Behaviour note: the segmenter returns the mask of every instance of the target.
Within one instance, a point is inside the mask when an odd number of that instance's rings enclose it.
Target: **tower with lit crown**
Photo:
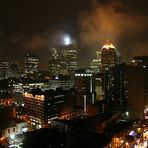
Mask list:
[[[118,50],[117,51],[115,47],[108,39],[105,44],[102,48],[101,53],[101,68],[103,73],[105,69],[112,65],[119,64],[120,62],[120,54]]]

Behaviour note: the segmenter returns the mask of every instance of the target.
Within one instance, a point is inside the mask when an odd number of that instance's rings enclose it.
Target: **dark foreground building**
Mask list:
[[[147,67],[139,66],[129,66],[128,69],[128,103],[127,101],[129,116],[130,118],[139,119],[144,120],[142,119],[147,119],[148,101],[148,69]]]

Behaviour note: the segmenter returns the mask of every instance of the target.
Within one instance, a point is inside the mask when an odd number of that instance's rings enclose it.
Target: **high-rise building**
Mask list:
[[[27,74],[33,74],[38,72],[39,70],[39,58],[38,57],[34,55],[30,55],[26,54],[25,56],[24,63],[24,73]]]
[[[13,61],[9,61],[4,60],[0,61],[0,79],[6,79],[14,77],[12,78],[16,77],[15,78],[19,77],[20,68],[18,64],[16,63],[18,62]]]
[[[102,73],[97,73],[95,76],[94,84],[95,83],[94,85],[95,89],[95,96],[96,94],[95,98],[96,96],[96,101],[99,101],[104,100],[104,88],[103,90],[104,82],[104,74]]]
[[[111,42],[107,40],[105,44],[102,48],[101,53],[101,68],[103,73],[105,69],[112,65],[119,64],[120,62],[120,54],[119,52]]]
[[[46,126],[53,118],[66,119],[70,119],[76,116],[77,116],[77,112],[74,111],[74,107],[73,100],[75,98],[74,96],[75,94],[71,91],[64,91],[60,89],[55,90],[57,91],[51,90],[49,90],[44,92],[38,89],[35,89],[30,92],[26,92],[24,93],[25,101],[25,111],[29,118],[31,123],[32,124],[39,128]]]
[[[128,69],[128,97],[127,106],[127,110],[129,113],[129,118],[138,119],[142,119],[140,120],[147,119],[148,119],[148,86],[148,76],[147,78],[148,73],[148,69],[147,67],[139,66],[129,66]]]
[[[99,51],[96,52],[97,58],[92,60],[90,63],[90,69],[95,73],[96,73],[100,72],[101,64],[101,52]]]
[[[61,75],[59,74],[66,75],[73,75],[77,69],[77,52],[76,48],[72,45],[68,45],[66,46],[62,46],[55,48],[53,49],[55,50],[51,50],[52,53],[50,58],[49,61],[49,70],[52,75]]]
[[[121,106],[123,110],[124,109],[126,108],[127,96],[127,65],[123,64],[119,64],[117,65],[111,66],[107,69],[105,70],[104,75],[104,90],[105,96],[104,94],[104,99],[111,104],[112,102],[112,106],[110,106],[111,109],[116,110],[120,109],[121,111]]]
[[[133,66],[143,66],[145,69],[148,65],[148,56],[136,56],[134,57],[133,58],[133,59],[131,63]]]
[[[50,73],[54,75],[59,75],[60,71],[60,65],[59,58],[59,54],[56,48],[52,48],[51,51],[51,56],[49,60],[48,68]]]
[[[90,104],[94,98],[92,100],[92,94],[94,90],[93,85],[93,74],[91,73],[87,73],[85,69],[79,69],[75,74],[74,82],[75,84],[75,89],[77,93],[76,94],[76,104],[79,106],[83,107],[84,103],[84,96],[86,96],[87,102],[88,103]]]

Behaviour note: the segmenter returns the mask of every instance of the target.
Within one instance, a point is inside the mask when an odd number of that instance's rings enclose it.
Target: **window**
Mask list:
[[[15,132],[15,128],[13,128],[13,132]]]
[[[10,133],[10,129],[8,129],[8,133]]]

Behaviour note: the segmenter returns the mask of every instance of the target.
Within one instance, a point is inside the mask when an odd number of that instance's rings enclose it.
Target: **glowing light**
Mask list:
[[[127,141],[126,144],[127,147],[129,145]]]
[[[65,44],[68,45],[70,44],[70,39],[71,38],[67,37],[65,39]]]
[[[23,132],[27,132],[28,128],[23,128],[22,130]]]
[[[71,44],[71,41],[69,36],[65,36],[64,39],[64,44],[67,45]]]
[[[115,47],[111,42],[107,40],[105,44],[102,48],[103,50],[104,48],[108,50],[111,48],[115,49]]]
[[[12,139],[16,138],[15,137],[14,134],[10,135],[11,140]]]
[[[131,131],[129,134],[129,135],[133,136],[137,136],[136,135],[135,131]]]
[[[126,115],[129,116],[129,112],[126,112]]]

